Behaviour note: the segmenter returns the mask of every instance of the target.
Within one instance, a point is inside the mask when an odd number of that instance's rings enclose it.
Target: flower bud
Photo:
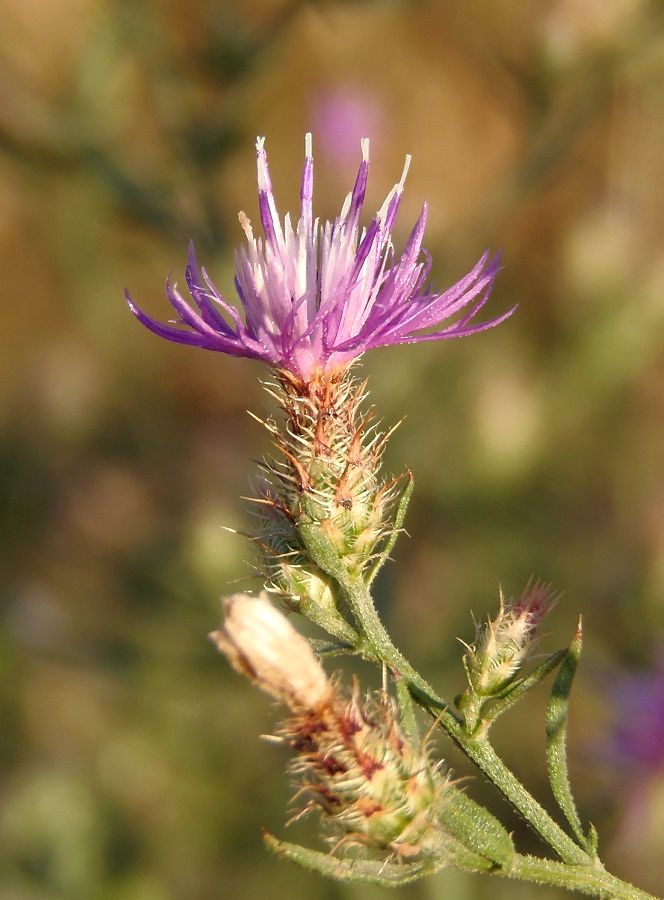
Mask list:
[[[494,696],[509,685],[523,665],[531,650],[538,626],[554,603],[550,586],[538,582],[527,585],[518,601],[505,603],[501,593],[499,614],[496,618],[487,622],[479,631],[476,643],[468,649],[465,659],[465,663],[471,690],[477,695],[488,697]]]
[[[210,637],[236,670],[249,678],[267,693],[289,706],[293,711],[314,710],[328,703],[332,695],[332,687],[307,640],[295,630],[284,615],[272,606],[264,593],[257,599],[241,593],[224,599],[225,618],[220,630],[211,633]]]
[[[266,424],[281,455],[265,462],[266,481],[259,501],[265,509],[258,536],[259,544],[267,553],[271,586],[287,595],[299,596],[301,592],[290,584],[281,563],[292,561],[311,571],[316,566],[310,550],[306,528],[315,529],[350,573],[360,574],[368,568],[394,530],[393,517],[398,495],[395,481],[385,482],[380,473],[382,454],[388,435],[381,435],[370,422],[370,412],[362,412],[365,387],[343,373],[318,377],[305,384],[282,373],[276,383],[265,386],[280,403],[285,417],[281,427],[271,420]]]

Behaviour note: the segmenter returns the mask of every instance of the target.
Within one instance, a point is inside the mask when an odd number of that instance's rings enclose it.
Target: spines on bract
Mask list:
[[[264,386],[282,408],[283,422],[269,421],[265,423],[278,452],[265,462],[257,496],[259,521],[257,543],[262,552],[262,570],[272,591],[280,595],[287,606],[307,613],[309,603],[314,621],[319,606],[327,616],[341,615],[338,588],[333,579],[317,565],[305,530],[313,528],[340,561],[348,575],[368,578],[370,566],[387,543],[394,529],[393,518],[397,503],[396,481],[384,481],[379,472],[386,439],[362,410],[367,388],[345,372],[319,377],[305,384],[286,373]],[[345,629],[338,620],[336,630],[328,628],[338,638]]]
[[[296,796],[307,798],[299,816],[317,809],[321,814],[323,828],[331,843],[338,848],[357,846],[405,860],[439,857],[444,851],[447,836],[439,823],[448,781],[431,762],[424,746],[414,746],[401,732],[393,702],[384,694],[362,699],[357,686],[349,699],[337,692],[333,702],[315,714],[301,713],[284,722],[279,733],[297,754],[291,766],[299,789]]]
[[[464,715],[466,727],[472,731],[489,724],[490,718],[482,724],[486,703],[506,696],[506,692],[524,683],[521,673],[524,665],[531,655],[540,623],[556,601],[550,586],[539,582],[528,582],[519,600],[506,602],[501,591],[499,611],[496,617],[488,620],[477,628],[476,641],[471,645],[467,645],[463,661],[469,687],[457,698],[456,705]]]
[[[555,600],[550,586],[536,582],[527,585],[518,601],[506,603],[501,591],[499,612],[495,619],[490,619],[479,629],[476,643],[469,648],[464,659],[471,689],[480,696],[492,697],[498,694],[513,681],[531,652],[538,626],[543,618],[551,608]]]
[[[336,585],[311,559],[302,545],[289,510],[275,493],[271,484],[264,478],[255,485],[258,502],[255,507],[257,526],[254,540],[259,552],[259,572],[263,577],[269,592],[280,600],[284,608],[301,613],[344,644],[353,645],[357,640],[357,635],[353,628],[339,612]]]
[[[305,513],[301,499],[305,493],[310,501],[307,505],[306,515],[311,516],[312,512],[341,557],[347,561],[348,567],[360,571],[381,535],[383,520],[383,506],[379,493],[382,486],[379,481],[380,449],[366,418],[361,415],[359,409],[364,396],[364,386],[347,379],[326,379],[319,383],[297,387],[288,380],[284,381],[284,407],[288,422],[280,448],[299,480],[296,493],[291,494],[292,511],[296,521]]]

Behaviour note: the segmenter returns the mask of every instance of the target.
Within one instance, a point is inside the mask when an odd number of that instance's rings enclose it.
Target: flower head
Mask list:
[[[174,324],[161,323],[140,310],[127,293],[130,309],[146,327],[168,340],[260,360],[307,382],[318,372],[326,373],[348,367],[353,360],[374,347],[458,337],[493,327],[509,316],[513,310],[486,322],[473,321],[488,299],[498,267],[498,258],[486,253],[458,283],[440,294],[427,285],[432,259],[422,247],[427,211],[425,204],[400,257],[396,258],[391,237],[410,160],[408,156],[400,179],[366,229],[360,226],[369,166],[369,141],[362,140],[362,159],[354,185],[334,223],[312,218],[313,166],[311,135],[306,135],[300,217],[295,227],[287,213],[282,224],[276,210],[263,138],[257,140],[258,200],[263,237],[255,237],[248,217],[241,211],[238,218],[248,241],[236,251],[236,288],[245,317],[221,295],[203,268],[199,269],[192,244],[185,276],[194,305],[187,302],[169,278],[166,284],[167,296],[179,316]]]
[[[315,713],[300,713],[284,721],[277,735],[297,753],[291,765],[299,789],[296,795],[306,798],[298,817],[317,811],[321,814],[323,828],[337,848],[365,847],[371,852],[400,861],[448,858],[448,838],[440,818],[449,797],[451,785],[448,779],[432,761],[424,744],[410,742],[399,725],[396,705],[385,693],[362,698],[357,683],[350,699],[337,687],[330,703]]]

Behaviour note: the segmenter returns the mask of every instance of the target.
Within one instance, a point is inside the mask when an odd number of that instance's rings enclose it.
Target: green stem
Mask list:
[[[565,889],[608,900],[656,900],[655,896],[640,890],[610,874],[596,862],[592,865],[576,866],[530,856],[515,855],[510,868],[503,871],[497,871],[496,874],[521,880],[560,887]]]
[[[415,698],[433,715],[439,719],[441,726],[455,742],[522,815],[564,862],[578,866],[586,866],[591,858],[563,830],[517,779],[498,756],[486,738],[468,737],[460,720],[436,694],[431,687],[414,669],[392,642],[378,615],[369,592],[363,582],[348,578],[342,585],[352,612],[372,654],[408,680]]]
[[[496,874],[537,883],[551,885],[609,900],[655,900],[654,896],[640,890],[608,873],[597,860],[593,859],[568,836],[518,780],[503,762],[485,737],[469,737],[459,720],[393,644],[377,613],[369,592],[364,584],[349,580],[343,587],[353,614],[373,654],[408,681],[414,695],[429,712],[438,717],[443,728],[454,741],[523,816],[526,820],[561,858],[563,862],[528,856],[516,855],[509,867],[503,870],[496,869]]]
[[[438,710],[446,710],[448,705],[435,693],[433,688],[413,667],[398,649],[394,645],[379,617],[368,589],[362,581],[349,578],[341,579],[337,576],[345,595],[349,607],[363,636],[366,646],[359,646],[358,650],[370,658],[384,663],[409,683],[409,687],[414,687],[418,694],[418,703],[424,697],[427,703]]]
[[[564,862],[573,866],[586,866],[590,860],[588,854],[574,842],[527,790],[507,767],[486,738],[478,740],[467,737],[458,723],[441,720],[441,725],[463,751],[493,783]]]

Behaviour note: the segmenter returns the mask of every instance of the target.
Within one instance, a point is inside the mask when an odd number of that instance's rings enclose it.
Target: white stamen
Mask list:
[[[396,187],[396,188],[400,194],[403,190],[405,182],[410,166],[411,160],[412,158],[410,154],[406,154],[404,165],[401,177],[399,182]]]
[[[250,220],[244,211],[240,210],[238,214],[238,218],[240,225],[246,236],[249,241],[253,241],[253,231],[251,225]]]
[[[400,195],[403,191],[405,182],[409,169],[412,158],[410,154],[406,154],[405,161],[400,180],[389,193],[377,214],[378,217],[381,222],[385,219],[389,205],[396,195]]]
[[[368,138],[363,138],[361,141],[361,145],[362,157],[364,162],[369,162],[369,150],[370,142]]]
[[[377,213],[377,217],[381,223],[385,220],[388,208],[392,200],[397,193],[400,193],[398,184],[397,186],[396,184],[388,194],[384,202],[380,208]]]
[[[305,158],[312,158],[312,135],[310,132],[305,135]]]
[[[256,147],[258,154],[257,164],[258,184],[259,189],[268,192],[272,191],[266,163],[266,154],[264,148],[265,137],[257,137]]]

